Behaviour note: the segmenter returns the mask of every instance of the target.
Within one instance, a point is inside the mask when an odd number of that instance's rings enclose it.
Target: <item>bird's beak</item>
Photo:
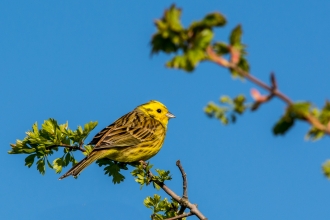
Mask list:
[[[170,119],[173,118],[177,117],[176,116],[169,112],[165,115]]]

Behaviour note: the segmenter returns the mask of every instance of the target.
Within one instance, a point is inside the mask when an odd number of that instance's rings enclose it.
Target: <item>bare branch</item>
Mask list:
[[[186,174],[181,164],[180,160],[179,159],[176,163],[176,164],[178,167],[182,175],[183,183],[183,194],[182,199],[184,199],[188,200],[187,185],[187,181]],[[182,205],[181,205],[180,209],[178,213],[178,215],[182,215],[187,207]]]
[[[287,96],[282,93],[277,89],[274,89],[263,82],[249,73],[243,70],[236,65],[231,63],[230,62],[229,67],[233,69],[237,72],[242,76],[254,83],[258,85],[281,99],[289,105],[292,105],[293,103]]]
[[[176,164],[178,167],[182,175],[183,181],[183,198],[184,198],[188,199],[187,188],[187,182],[186,173],[185,173],[180,161],[179,159],[176,163]]]
[[[271,76],[271,81],[272,89],[275,90],[277,89],[277,83],[274,72],[272,72],[270,78]]]

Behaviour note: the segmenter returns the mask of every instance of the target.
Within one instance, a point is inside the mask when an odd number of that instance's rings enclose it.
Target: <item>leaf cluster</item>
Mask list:
[[[53,161],[53,165],[48,164],[50,168],[54,169],[56,173],[61,173],[62,169],[62,168],[68,166],[71,162],[72,166],[73,166],[79,162],[77,161],[76,161],[72,152],[65,148],[64,151],[64,155],[62,157],[58,158],[57,158]]]
[[[135,164],[135,169],[130,173],[135,177],[135,181],[141,185],[141,189],[144,185],[150,185],[148,184],[153,183],[154,188],[159,189],[160,189],[160,186],[156,183],[163,183],[167,180],[171,180],[172,178],[170,174],[170,171],[160,170],[161,169],[156,169],[156,171],[158,175],[150,175],[150,170],[154,166],[148,163],[145,165],[141,163],[142,164]]]
[[[250,104],[246,103],[246,99],[244,95],[241,94],[237,96],[233,98],[232,98],[228,96],[224,96],[220,97],[219,101],[222,105],[215,104],[214,102],[210,102],[204,109],[204,111],[208,116],[212,118],[212,117],[216,118],[222,122],[222,124],[226,125],[230,123],[235,123],[237,118],[237,115],[240,115],[244,113],[246,109],[250,108]]]
[[[152,217],[153,220],[160,220],[177,216],[177,214],[179,210],[179,203],[172,199],[172,200],[170,203],[165,197],[162,201],[161,196],[160,196],[156,194],[152,197],[147,197],[144,201],[144,205],[148,208],[152,209],[153,212]],[[182,218],[185,219],[187,218]]]
[[[311,114],[318,119],[320,123],[329,128],[330,126],[330,102],[328,101],[327,100],[324,106],[321,110],[314,108],[312,109]],[[309,139],[316,140],[320,139],[321,138],[325,135],[324,131],[322,131],[314,127],[312,127],[308,132],[306,137]]]
[[[129,164],[127,163],[117,162],[106,158],[104,158],[96,161],[97,164],[101,167],[101,166],[105,166],[104,171],[105,171],[105,175],[108,175],[110,178],[112,175],[112,181],[114,184],[118,184],[124,181],[125,177],[120,172],[120,170],[128,170],[127,165]]]
[[[273,128],[273,133],[276,135],[282,135],[286,133],[294,124],[296,120],[303,120],[310,114],[311,104],[312,103],[306,102],[297,102],[287,107],[285,113],[275,125]]]
[[[98,122],[90,122],[84,125],[84,129],[80,126],[74,131],[68,128],[68,122],[59,125],[55,119],[50,118],[41,125],[41,129],[38,129],[38,125],[37,122],[32,125],[32,130],[26,132],[26,137],[22,140],[17,140],[15,144],[11,144],[11,150],[7,152],[10,154],[26,154],[30,155],[25,158],[25,166],[30,168],[34,163],[36,159],[37,169],[41,174],[45,174],[46,168],[46,164],[57,173],[61,172],[62,168],[67,166],[71,163],[73,165],[77,162],[74,158],[72,152],[78,149],[83,143],[83,142],[88,135],[96,126]],[[49,162],[48,157],[58,150],[60,146],[71,146],[71,148],[65,148],[62,157],[56,159],[51,163]]]
[[[219,42],[212,42],[214,35],[214,28],[225,26],[226,22],[226,18],[221,13],[217,12],[208,14],[201,20],[192,22],[186,29],[181,23],[181,10],[174,5],[172,5],[169,9],[165,10],[163,17],[155,21],[155,23],[157,30],[153,36],[151,41],[152,51],[151,49],[152,54],[163,52],[168,54],[175,53],[174,57],[166,63],[166,67],[181,69],[185,71],[190,72],[194,70],[198,63],[209,59],[206,50],[209,46],[220,56],[231,55],[231,61],[237,64],[238,67],[248,72],[250,68],[248,62],[245,57],[246,53],[245,48],[247,47],[241,42],[242,34],[242,29],[241,25],[237,25],[231,32],[229,36],[229,43]],[[229,69],[233,77],[242,77],[238,72],[233,69]]]
[[[181,23],[180,16],[181,18],[181,10],[174,5],[173,5],[167,10],[165,10],[163,17],[160,19],[155,21],[157,31],[153,36],[151,42],[152,50],[152,54],[163,52],[168,54],[173,53],[177,54],[170,60],[166,63],[166,67],[182,69],[189,72],[193,71],[199,62],[206,60],[207,56],[205,52],[206,48],[210,45],[214,35],[213,28],[226,25],[226,18],[221,14],[217,12],[209,14],[199,21],[192,22],[189,27],[185,28]]]
[[[159,190],[166,180],[171,180],[172,178],[169,171],[161,170],[156,168],[157,175],[151,174],[151,169],[153,165],[146,163],[135,163],[135,169],[130,173],[135,177],[135,181],[140,184],[141,188],[145,185],[153,184],[153,187]],[[179,203],[173,200],[169,202],[166,197],[163,201],[160,195],[155,194],[154,197],[147,197],[144,201],[144,205],[148,208],[153,209],[152,219],[158,220],[172,217],[176,216],[179,208]]]

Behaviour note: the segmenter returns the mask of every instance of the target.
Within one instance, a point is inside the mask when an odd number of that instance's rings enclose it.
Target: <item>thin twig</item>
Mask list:
[[[167,186],[164,183],[157,180],[151,180],[153,181],[162,189],[163,189],[165,193],[166,193],[170,196],[181,205],[184,206],[186,206],[189,210],[190,208],[190,212],[201,220],[207,220],[207,219],[198,209],[196,204],[193,204],[191,203],[187,200],[183,199],[174,192]],[[154,176],[150,170],[148,172],[150,179],[154,179],[152,177]],[[142,163],[144,168],[148,167],[147,166],[147,163],[143,161],[140,161],[140,163]]]
[[[289,105],[292,105],[293,103],[289,98],[277,89],[274,89],[263,82],[249,73],[243,70],[236,65],[231,63],[229,63],[229,67],[233,69],[237,72],[242,76],[254,83],[258,85],[281,99]]]
[[[277,89],[277,83],[274,72],[272,72],[270,77],[271,79],[272,89],[275,90]]]
[[[183,193],[182,200],[184,200],[188,201],[187,184],[187,180],[186,176],[187,176],[181,164],[180,160],[179,159],[176,163],[176,164],[178,167],[182,175],[183,183]],[[187,207],[183,205],[181,205],[180,209],[177,214],[180,216],[181,215],[182,215]]]
[[[284,94],[278,90],[276,81],[274,76],[271,76],[272,86],[269,86],[248,72],[245,71],[239,67],[234,63],[230,62],[222,57],[217,55],[213,50],[211,46],[209,46],[206,51],[210,59],[211,60],[221,66],[227,68],[231,69],[235,71],[243,77],[256,84],[266,90],[269,91],[272,96],[276,96],[286,103],[289,106],[294,104],[293,101]],[[317,129],[322,131],[330,135],[330,129],[326,126],[321,123],[316,117],[311,114],[308,115],[304,117],[304,119]],[[269,99],[271,98],[273,97],[269,97]]]
[[[180,209],[177,214],[180,216],[181,215],[182,215],[187,207],[183,205],[182,206],[181,204]],[[181,219],[180,218],[180,220],[181,220]]]
[[[184,213],[180,215],[173,217],[165,219],[166,220],[174,220],[181,219],[185,217],[188,217],[195,214],[192,213],[190,212],[188,213]]]
[[[183,198],[184,198],[188,199],[187,188],[187,180],[186,175],[187,177],[186,173],[185,173],[180,161],[179,159],[176,163],[176,164],[178,167],[182,175],[183,181]]]
[[[63,147],[75,150],[79,150],[83,152],[87,151],[81,146],[83,145],[77,146],[68,145],[64,144],[59,144],[61,145],[53,145],[46,147],[49,149],[57,147]]]

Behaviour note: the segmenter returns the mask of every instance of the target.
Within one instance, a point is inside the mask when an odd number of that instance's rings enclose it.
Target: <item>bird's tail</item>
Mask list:
[[[85,168],[96,160],[102,157],[104,155],[99,151],[93,151],[86,157],[69,170],[69,171],[60,177],[59,180],[61,180],[71,175],[74,177],[78,176]]]

